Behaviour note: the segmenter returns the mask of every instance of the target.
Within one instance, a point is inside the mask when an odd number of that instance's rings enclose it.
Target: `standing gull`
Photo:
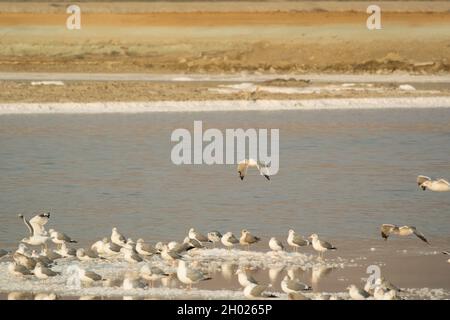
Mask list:
[[[241,232],[241,236],[239,240],[239,241],[241,245],[245,245],[247,246],[247,250],[249,250],[251,244],[258,243],[256,242],[260,241],[260,238],[252,235],[248,230],[244,229]]]
[[[58,250],[55,250],[55,252],[59,254],[63,257],[67,258],[71,257],[75,257],[76,255],[76,251],[74,248],[70,248],[65,244],[67,243],[63,242]]]
[[[325,241],[319,240],[319,238],[317,234],[313,234],[309,237],[312,239],[312,245],[314,249],[315,250],[319,252],[319,256],[322,257],[324,252],[328,251],[329,250],[337,250],[337,248]]]
[[[416,229],[416,227],[412,226],[402,226],[400,227],[396,225],[390,224],[383,224],[380,229],[381,233],[381,235],[386,241],[391,234],[402,236],[408,236],[412,234],[416,235],[417,237],[426,243],[429,244],[428,240],[427,240],[423,234]]]
[[[123,235],[119,233],[116,227],[115,226],[112,230],[111,238],[111,242],[115,244],[124,247],[122,246],[126,246],[126,239]]]
[[[146,256],[151,256],[159,253],[158,250],[157,250],[149,244],[144,243],[144,240],[140,238],[140,239],[137,240],[135,248],[136,252],[141,255]]]
[[[175,264],[176,260],[184,259],[183,258],[183,257],[177,253],[173,251],[168,249],[167,245],[165,245],[162,250],[161,253],[161,257],[162,259],[173,263],[171,264]]]
[[[206,247],[199,241],[198,240],[187,237],[186,237],[183,242],[183,244],[187,244],[189,246],[185,248],[187,249],[191,248],[191,249],[195,248],[199,249],[204,248]]]
[[[196,241],[203,242],[211,242],[207,237],[202,234],[195,231],[194,228],[192,228],[189,230],[188,237],[191,239],[198,240]]]
[[[238,167],[237,169],[240,179],[243,180],[247,172],[247,169],[252,167],[256,167],[262,176],[263,176],[268,180],[270,180],[269,172],[268,167],[265,163],[256,161],[257,160],[251,159],[246,159],[244,160],[243,160],[238,163]]]
[[[299,235],[296,234],[294,230],[290,229],[288,234],[287,243],[294,248],[294,251],[297,252],[297,248],[302,247],[300,246],[305,246],[309,245],[309,241],[304,239],[304,238]]]
[[[450,191],[450,183],[446,180],[445,179],[433,180],[429,177],[420,175],[417,178],[417,183],[424,191],[428,189],[432,191],[439,192],[445,192]]]
[[[207,236],[210,241],[214,244],[214,248],[216,245],[216,243],[220,242],[222,237],[222,234],[218,231],[210,231],[212,232],[208,232]]]
[[[15,252],[13,255],[13,259],[16,263],[25,267],[31,270],[36,266],[36,260],[32,258],[18,252]]]
[[[156,281],[169,276],[169,274],[164,272],[163,270],[155,266],[151,266],[147,264],[145,264],[140,270],[140,276],[144,279],[151,282],[150,283],[152,289],[154,285],[154,281]]]
[[[78,272],[79,277],[80,281],[84,284],[88,284],[89,285],[97,281],[101,281],[103,279],[102,276],[92,271],[88,271],[80,268]]]
[[[120,250],[123,254],[125,261],[129,262],[130,263],[138,263],[143,261],[143,259],[133,250],[124,247]]]
[[[8,272],[12,274],[13,275],[22,277],[25,276],[32,275],[32,273],[29,269],[22,265],[18,264],[15,262],[10,262],[8,265]]]
[[[233,232],[226,232],[221,239],[222,244],[228,248],[230,250],[234,245],[239,243],[239,240],[231,233]]]
[[[310,290],[313,289],[309,286],[295,279],[291,279],[289,276],[285,276],[282,281],[281,283],[281,287],[284,292],[289,294],[290,293],[297,293],[297,292]]]
[[[190,289],[192,288],[192,284],[195,284],[201,281],[208,280],[212,279],[204,274],[199,270],[188,268],[185,261],[181,260],[178,262],[177,275],[178,279],[183,283],[188,285],[189,290]]]
[[[269,242],[269,246],[271,250],[276,252],[283,251],[284,251],[284,247],[282,243],[274,237],[272,237]]]
[[[100,257],[96,251],[88,250],[83,249],[85,248],[80,248],[76,250],[76,257],[81,261],[89,261],[93,259],[102,259],[104,258]]]
[[[34,269],[34,273],[36,277],[43,280],[48,278],[51,277],[57,276],[59,273],[52,270],[44,266],[39,262],[38,262],[35,267]]]
[[[72,239],[64,233],[58,232],[56,230],[52,229],[50,229],[49,232],[50,237],[53,243],[57,244],[58,247],[60,247],[62,243],[77,243],[77,241]]]

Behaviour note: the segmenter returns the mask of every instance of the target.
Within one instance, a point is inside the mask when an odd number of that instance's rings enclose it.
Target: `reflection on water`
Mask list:
[[[26,234],[26,230],[16,215],[22,212],[28,214],[41,207],[52,211],[51,226],[68,233],[85,245],[110,234],[111,226],[117,226],[126,235],[134,239],[141,237],[150,242],[183,239],[191,225],[203,233],[213,230],[238,232],[246,227],[266,242],[272,236],[284,236],[291,227],[303,235],[316,232],[332,239],[347,237],[378,237],[378,224],[383,223],[401,223],[415,225],[428,236],[447,236],[449,227],[450,196],[420,191],[414,183],[417,173],[449,178],[450,170],[448,142],[450,138],[450,113],[447,108],[426,110],[376,110],[328,111],[142,114],[130,115],[74,115],[0,116],[0,243],[2,247],[14,247]],[[280,171],[269,183],[255,173],[249,174],[245,181],[240,181],[233,165],[209,165],[175,166],[170,162],[170,133],[177,128],[192,129],[193,120],[202,120],[205,128],[280,128]]]

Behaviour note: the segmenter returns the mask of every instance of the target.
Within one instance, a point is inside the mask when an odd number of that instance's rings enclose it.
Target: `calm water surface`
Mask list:
[[[265,238],[275,235],[284,235],[290,227],[303,234],[318,233],[330,238],[378,237],[379,223],[413,224],[430,237],[448,237],[450,226],[450,193],[422,192],[414,181],[418,173],[450,179],[450,109],[414,110],[316,111],[181,113],[115,115],[38,115],[0,116],[0,247],[12,247],[28,233],[17,213],[30,214],[41,207],[52,212],[51,226],[68,233],[83,244],[109,234],[112,226],[116,226],[126,235],[133,238],[142,237],[149,241],[183,239],[189,227],[194,226],[203,232],[214,230],[239,232],[244,227]],[[192,130],[194,120],[202,120],[205,128],[280,128],[280,171],[269,183],[254,171],[243,181],[239,180],[234,165],[173,165],[169,157],[174,144],[170,140],[171,132],[178,127]]]

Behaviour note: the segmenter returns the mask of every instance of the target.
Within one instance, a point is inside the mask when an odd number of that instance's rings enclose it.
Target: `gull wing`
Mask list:
[[[30,235],[33,236],[34,234],[34,230],[32,226],[26,218],[21,214],[19,214],[19,218],[21,218],[29,230]]]
[[[270,180],[270,169],[268,165],[263,162],[258,162],[257,167],[261,175],[265,177],[268,180]]]
[[[322,247],[326,248],[327,249],[336,249],[335,247],[330,244],[330,243],[325,241],[319,240]]]
[[[430,245],[430,244],[423,234],[420,232],[415,228],[413,228],[414,231],[413,232],[417,237],[429,245]]]
[[[309,244],[309,241],[304,239],[304,238],[299,235],[296,234],[293,239],[293,242],[298,245],[301,246],[305,246]]]
[[[450,186],[450,184],[447,180],[443,179],[439,179],[438,182],[444,184],[448,186]]]
[[[245,161],[241,161],[238,165],[237,171],[238,171],[240,179],[243,180],[247,172],[248,167],[248,163],[244,160]]]
[[[427,176],[420,175],[418,176],[416,181],[419,186],[424,182],[426,181],[430,181],[431,179],[431,178]]]

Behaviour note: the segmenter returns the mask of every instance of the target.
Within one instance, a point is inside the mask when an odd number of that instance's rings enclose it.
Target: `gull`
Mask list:
[[[289,278],[288,276],[285,276],[282,281],[281,283],[281,287],[284,292],[289,294],[290,293],[294,293],[302,291],[310,290],[313,289],[309,286],[297,280]]]
[[[245,288],[247,286],[250,284],[256,284],[257,286],[258,282],[249,274],[245,270],[239,269],[238,269],[235,274],[238,276],[238,281],[241,286]]]
[[[312,239],[312,245],[314,249],[315,250],[319,252],[319,256],[322,257],[323,253],[327,251],[328,250],[337,250],[337,248],[325,241],[319,240],[318,236],[317,234],[313,234],[309,237]]]
[[[56,294],[54,293],[39,293],[34,296],[34,300],[57,300],[58,298]]]
[[[269,246],[272,251],[284,251],[284,247],[282,243],[274,237],[272,237],[269,242]]]
[[[202,234],[195,231],[194,228],[191,228],[189,231],[188,236],[190,239],[194,239],[200,242],[211,242],[207,237]]]
[[[263,285],[250,283],[243,289],[244,296],[250,299],[265,297],[266,298],[273,298],[277,297],[277,296],[270,294],[264,294],[264,292],[267,288],[268,286],[267,285]]]
[[[383,224],[380,229],[381,233],[381,235],[386,241],[391,234],[402,236],[408,236],[412,234],[416,235],[417,237],[429,245],[430,245],[428,241],[423,234],[416,229],[416,227],[412,226],[402,226],[400,227],[396,225],[390,224]]]
[[[70,248],[65,244],[67,243],[63,242],[58,250],[55,250],[55,252],[59,254],[63,257],[65,258],[74,257],[76,256],[76,251],[74,248]]]
[[[96,251],[88,250],[83,249],[85,248],[80,248],[76,250],[76,257],[81,261],[89,261],[93,259],[105,259],[101,257],[100,257]]]
[[[381,278],[377,278],[375,282],[375,286],[377,286],[381,287],[386,290],[393,290],[397,292],[401,292],[402,290],[396,286],[394,285],[383,277],[379,277]]]
[[[176,252],[169,250],[167,246],[164,246],[161,252],[161,257],[162,259],[170,262],[175,263],[175,261],[184,258]]]
[[[12,275],[19,276],[24,277],[22,276],[32,275],[32,273],[29,269],[22,265],[18,264],[15,262],[10,262],[8,265],[8,272],[12,274]]]
[[[135,242],[130,238],[128,238],[125,244],[124,246],[123,244],[123,247],[130,250],[135,251]]]
[[[64,258],[61,255],[53,251],[46,248],[43,248],[40,253],[40,255],[48,258],[53,261],[59,259]]]
[[[123,247],[121,250],[122,254],[123,252],[124,258],[125,260],[130,263],[135,263],[142,262],[143,260],[137,253],[130,249]]]
[[[54,262],[50,259],[48,257],[39,255],[35,250],[33,250],[31,256],[36,262],[40,262],[42,265],[47,266],[48,266]]]
[[[165,277],[169,277],[169,274],[164,272],[163,270],[157,267],[148,265],[149,264],[145,264],[140,270],[140,276],[144,279],[150,282],[152,289],[154,285],[154,281],[156,281]]]
[[[123,235],[119,233],[116,227],[115,226],[112,230],[111,238],[111,242],[122,247],[126,245],[126,239]]]
[[[244,229],[241,232],[241,236],[239,241],[241,245],[245,245],[247,246],[247,250],[249,250],[250,245],[258,242],[259,240],[260,242],[260,238],[252,235],[248,230]]]
[[[192,284],[195,284],[201,281],[209,280],[212,279],[201,272],[201,271],[196,269],[188,268],[185,261],[181,260],[178,262],[177,275],[178,279],[183,283],[188,285],[189,290],[190,289],[192,288]]]
[[[50,229],[49,232],[50,237],[53,243],[57,244],[57,245],[59,248],[62,243],[77,243],[77,241],[72,239],[64,233],[58,232],[56,230],[52,229]]]
[[[160,252],[154,248],[149,244],[144,243],[144,240],[141,238],[137,240],[135,248],[136,252],[141,255],[146,256],[151,256]]]
[[[103,248],[105,253],[109,255],[114,255],[119,254],[122,247],[112,242],[109,242],[107,238],[106,239],[105,237],[104,242],[105,240]]]
[[[91,284],[97,281],[99,281],[103,280],[102,276],[92,271],[88,271],[84,269],[80,268],[78,272],[79,278],[82,283],[90,285]]]
[[[387,291],[384,295],[383,300],[400,300],[400,299],[397,295],[397,291],[395,290],[391,290]]]
[[[180,254],[188,251],[195,248],[195,246],[190,242],[194,242],[199,246],[203,247],[203,245],[201,245],[201,243],[196,240],[186,237],[184,242],[182,243],[181,244],[175,241],[169,242],[167,246],[169,251],[171,251]]]
[[[446,179],[432,180],[430,177],[419,175],[416,180],[418,185],[425,191],[427,189],[437,192],[443,192],[450,191],[450,184]]]
[[[46,243],[49,238],[48,236],[43,233],[40,233],[38,228],[35,229],[31,224],[24,216],[20,214],[19,216],[23,221],[28,228],[29,229],[30,237],[26,238],[24,238],[20,241],[31,245],[36,246],[41,245],[42,247],[46,247]]]
[[[207,237],[214,245],[215,248],[216,243],[217,243],[221,241],[222,235],[219,231],[210,231],[212,232],[208,232]]]
[[[36,266],[36,262],[35,259],[32,258],[17,252],[16,251],[13,255],[13,259],[16,263],[25,267],[31,270]]]
[[[352,300],[365,300],[371,295],[365,291],[359,288],[352,284],[348,287],[346,288],[349,290],[349,294]]]
[[[239,243],[239,240],[231,233],[233,232],[226,232],[221,239],[222,244],[228,248],[229,249],[235,245],[235,244]]]
[[[238,163],[237,171],[238,171],[240,179],[243,180],[247,172],[247,169],[252,167],[256,167],[262,176],[263,176],[268,180],[270,180],[269,171],[268,172],[268,167],[265,163],[256,161],[257,160],[251,159],[244,159]]]
[[[373,295],[376,300],[384,300],[384,296],[386,293],[385,289],[384,289],[380,286],[375,286],[373,290]]]
[[[34,273],[37,278],[40,279],[48,279],[49,277],[53,277],[59,275],[59,273],[52,270],[51,269],[44,266],[39,262],[38,262],[35,267],[34,269]]]
[[[103,238],[102,240],[99,240],[92,244],[90,248],[93,251],[98,253],[99,254],[104,254],[106,253],[104,249],[104,245],[108,242],[107,238]]]
[[[165,244],[162,242],[157,242],[155,245],[155,249],[159,251],[163,251],[162,250]]]
[[[33,228],[38,234],[47,235],[47,232],[46,232],[44,227],[47,223],[50,217],[50,212],[37,212],[35,216],[29,221]]]
[[[294,251],[297,252],[297,248],[302,247],[300,246],[305,246],[309,245],[309,241],[304,239],[299,235],[296,234],[294,230],[290,229],[288,234],[287,243],[294,248]]]
[[[199,249],[204,248],[206,247],[199,241],[198,240],[187,237],[186,237],[183,242],[183,244],[188,244],[190,248],[191,247],[192,247],[191,249],[195,248]]]

